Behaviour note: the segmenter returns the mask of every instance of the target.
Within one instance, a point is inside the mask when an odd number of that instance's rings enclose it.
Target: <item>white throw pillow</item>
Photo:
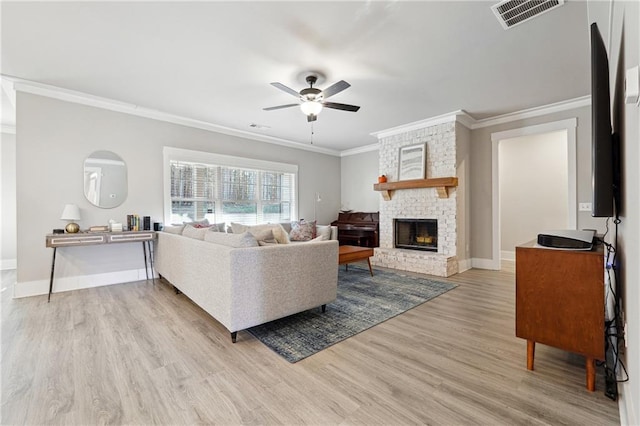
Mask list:
[[[234,234],[238,233],[249,232],[255,236],[261,232],[265,230],[271,230],[275,239],[276,239],[279,244],[286,244],[290,243],[288,234],[280,224],[266,224],[251,226],[244,225],[231,222],[232,231]]]
[[[163,231],[171,234],[175,234],[179,235],[182,234],[183,228],[184,230],[184,225],[178,225],[176,226],[165,226],[163,229]]]
[[[235,248],[258,247],[259,244],[253,235],[247,232],[238,234],[234,233],[208,232],[205,236],[205,241],[222,245]]]
[[[317,237],[322,237],[322,240],[330,240],[331,238],[331,226],[327,225],[316,225],[316,233]]]
[[[210,232],[208,227],[197,228],[188,224],[183,228],[182,235],[187,237],[196,239],[200,240],[204,240],[206,234]]]

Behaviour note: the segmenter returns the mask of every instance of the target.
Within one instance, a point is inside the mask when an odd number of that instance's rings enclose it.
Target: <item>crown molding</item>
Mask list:
[[[574,109],[591,105],[591,95],[580,97],[555,103],[511,113],[475,121],[470,128],[474,130],[475,129],[483,128],[515,121],[526,119],[559,112],[567,110]]]
[[[212,132],[268,143],[285,147],[341,157],[378,150],[377,143],[342,151],[305,144],[289,140],[226,127],[203,121],[141,107],[137,105],[44,84],[4,75],[0,75],[2,82],[2,87],[10,98],[15,102],[15,90],[61,100],[171,123]],[[371,133],[371,135],[379,139],[390,136],[449,122],[457,122],[472,130],[540,116],[591,105],[591,97],[588,95],[577,98],[511,113],[483,119],[476,119],[463,110],[459,110],[399,126]],[[15,134],[15,127],[2,125],[2,132]]]
[[[458,122],[472,130],[540,116],[583,107],[591,105],[591,95],[585,96],[568,100],[506,114],[483,119],[475,119],[464,110],[460,110],[388,129],[370,134],[378,138],[378,139],[428,127],[449,122]]]
[[[305,145],[298,142],[231,128],[203,121],[138,106],[132,103],[128,103],[53,86],[3,75],[2,78],[10,81],[13,85],[14,90],[65,101],[133,115],[218,133],[264,142],[285,147],[303,150],[334,156],[340,156],[340,151],[311,145]]]
[[[374,143],[374,144],[367,145],[351,149],[341,151],[340,153],[340,157],[344,157],[368,152],[376,151],[380,148],[378,143]]]
[[[414,122],[399,126],[371,133],[371,135],[379,139],[428,127],[451,122],[459,122],[469,128],[476,120],[472,117],[462,110],[457,110],[449,113]]]

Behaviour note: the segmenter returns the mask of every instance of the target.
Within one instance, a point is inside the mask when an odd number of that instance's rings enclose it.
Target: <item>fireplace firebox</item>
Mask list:
[[[438,232],[437,219],[394,219],[395,248],[430,251],[438,252]]]

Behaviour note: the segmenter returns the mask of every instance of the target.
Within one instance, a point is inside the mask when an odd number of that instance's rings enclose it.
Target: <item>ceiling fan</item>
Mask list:
[[[306,80],[310,87],[305,88],[298,92],[278,82],[272,82],[271,85],[298,98],[301,102],[265,108],[263,110],[268,111],[298,106],[307,117],[307,121],[310,122],[317,120],[317,116],[323,107],[347,111],[355,112],[359,110],[359,106],[324,101],[328,98],[350,87],[350,84],[343,80],[336,83],[323,90],[313,87],[318,79],[318,75],[307,75]]]

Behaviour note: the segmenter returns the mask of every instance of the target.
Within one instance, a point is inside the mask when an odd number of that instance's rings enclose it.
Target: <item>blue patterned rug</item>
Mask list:
[[[417,278],[390,272],[374,270],[374,277],[370,276],[368,269],[350,265],[349,270],[345,271],[343,266],[339,268],[337,299],[328,305],[325,313],[317,308],[251,328],[248,331],[275,352],[290,362],[294,363],[339,342],[387,320],[436,297],[456,287],[457,285],[428,279]]]

